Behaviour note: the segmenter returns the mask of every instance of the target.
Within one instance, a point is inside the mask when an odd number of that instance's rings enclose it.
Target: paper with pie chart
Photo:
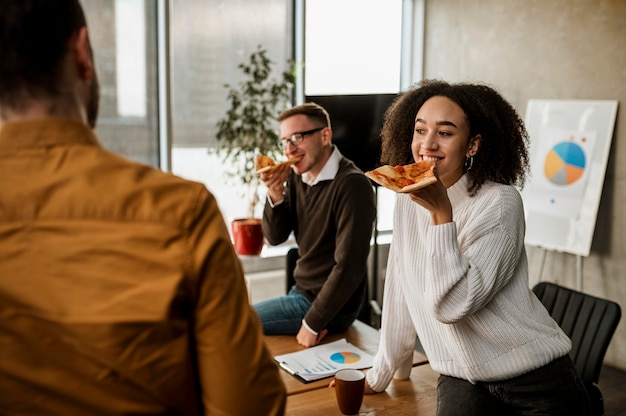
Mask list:
[[[528,185],[528,189],[533,191],[525,202],[527,207],[537,211],[564,218],[576,218],[579,212],[579,202],[585,192],[590,162],[592,158],[596,135],[594,131],[573,131],[557,129],[543,129],[540,134],[539,141],[540,145],[537,157],[531,162],[532,180]]]
[[[585,171],[587,157],[579,144],[572,141],[564,141],[557,144],[550,149],[545,158],[544,171],[546,178],[553,184],[560,186],[571,186],[581,179]]]
[[[334,375],[336,371],[347,368],[362,369],[371,367],[373,362],[373,356],[351,344],[345,338],[340,340],[326,344],[320,345],[292,353],[274,356],[274,358],[283,369],[305,382],[326,378]]]
[[[543,249],[574,254],[580,256],[589,256],[606,174],[619,102],[614,100],[550,99],[528,99],[525,122],[529,138],[530,174],[520,192],[524,203],[524,213],[526,225],[525,244]]]

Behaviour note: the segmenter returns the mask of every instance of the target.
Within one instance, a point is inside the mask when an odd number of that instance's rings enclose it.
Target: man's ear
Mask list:
[[[91,80],[94,76],[93,56],[89,40],[88,32],[86,27],[82,27],[72,38],[72,50],[77,67],[78,76],[85,80]]]
[[[469,144],[467,152],[467,157],[475,156],[479,149],[481,140],[481,136],[482,135],[478,134],[477,135],[470,138],[469,140]]]
[[[328,127],[327,127],[322,130],[322,135],[323,145],[326,146],[331,144],[332,140],[332,130]]]

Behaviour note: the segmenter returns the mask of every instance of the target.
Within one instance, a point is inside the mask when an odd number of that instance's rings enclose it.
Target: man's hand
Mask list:
[[[268,188],[268,194],[271,199],[272,203],[277,203],[283,199],[284,187],[285,182],[288,178],[291,167],[287,165],[282,165],[275,169],[273,172],[261,173],[260,178]]]
[[[302,325],[296,337],[298,344],[308,348],[319,344],[326,335],[328,331],[327,329],[320,331],[318,335],[312,333],[303,325]]]

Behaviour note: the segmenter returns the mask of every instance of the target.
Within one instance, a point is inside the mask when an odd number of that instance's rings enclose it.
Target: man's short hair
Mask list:
[[[68,48],[70,37],[86,24],[84,13],[78,0],[2,0],[0,4],[0,106],[21,107],[31,98],[38,98],[58,95],[61,87],[59,80],[62,74],[62,62]]]
[[[332,128],[331,125],[330,117],[326,109],[316,103],[312,102],[308,102],[291,108],[282,112],[277,119],[280,123],[287,118],[297,115],[304,115],[313,120],[319,121],[323,126]]]

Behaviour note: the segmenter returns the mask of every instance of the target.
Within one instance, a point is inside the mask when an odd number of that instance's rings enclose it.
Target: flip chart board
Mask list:
[[[618,102],[609,100],[552,100],[530,99],[527,105],[525,122],[530,138],[531,175],[522,192],[525,207],[526,223],[526,244],[544,249],[570,253],[582,256],[589,256],[612,138]]]

